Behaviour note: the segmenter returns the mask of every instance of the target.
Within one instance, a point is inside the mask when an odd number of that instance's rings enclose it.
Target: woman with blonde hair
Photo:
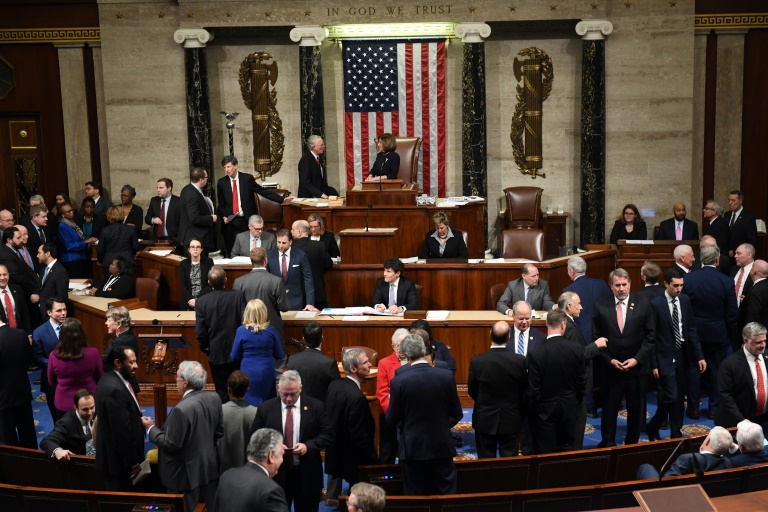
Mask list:
[[[235,338],[231,355],[232,361],[240,361],[240,368],[249,378],[251,383],[244,399],[250,405],[257,406],[269,397],[271,386],[275,385],[275,374],[274,359],[282,359],[285,354],[276,330],[269,322],[267,306],[259,299],[253,299],[247,303],[243,316],[243,322],[236,332]]]

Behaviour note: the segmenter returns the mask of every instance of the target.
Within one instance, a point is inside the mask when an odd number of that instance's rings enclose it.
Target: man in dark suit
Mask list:
[[[410,334],[401,341],[401,350],[406,356],[412,368],[393,379],[390,386],[390,403],[386,415],[386,421],[391,425],[399,426],[400,437],[399,459],[402,466],[404,494],[411,495],[456,494],[456,474],[453,458],[456,452],[450,429],[463,417],[453,375],[448,371],[430,366],[425,360],[426,346],[420,336]]]
[[[401,275],[405,267],[403,263],[397,258],[389,258],[383,263],[384,270],[382,278],[377,279],[372,302],[374,308],[380,312],[388,312],[394,314],[404,313],[408,309],[418,309],[418,300],[416,292],[415,283],[411,280]]]
[[[510,328],[506,321],[498,321],[490,331],[491,343],[490,350],[474,357],[470,360],[468,379],[468,394],[475,401],[472,418],[479,458],[496,458],[497,449],[500,457],[515,456],[519,453],[519,436],[523,425],[525,391],[527,386],[526,361],[524,356],[506,350],[510,335]]]
[[[753,285],[748,295],[740,308],[740,328],[751,322],[768,322],[768,279],[768,262],[761,260],[756,260],[752,266],[751,275]],[[745,324],[741,325],[741,310],[744,310],[743,320]]]
[[[204,251],[201,256],[203,260],[207,259],[209,252],[215,250],[216,242],[215,226],[218,218],[209,199],[204,196],[203,189],[208,184],[208,174],[205,169],[197,167],[192,170],[190,177],[192,182],[182,189],[180,196],[182,205],[179,222],[179,230],[178,237],[180,243],[186,246],[192,238],[196,238],[202,242]]]
[[[31,347],[25,331],[8,326],[4,320],[0,320],[0,444],[36,449],[37,443],[31,404],[32,398],[30,382],[26,371],[31,354]]]
[[[707,379],[709,390],[709,414],[711,418],[716,417],[719,400],[718,387],[718,374],[720,365],[727,356],[729,347],[736,334],[738,316],[734,285],[732,280],[722,275],[716,268],[719,260],[719,249],[715,247],[704,247],[701,251],[702,269],[686,275],[683,293],[690,297],[707,370],[701,377]],[[688,416],[695,419],[699,417],[700,380],[698,368],[691,368],[689,374]]]
[[[281,278],[273,275],[266,269],[267,263],[267,251],[263,248],[257,248],[250,251],[250,256],[253,267],[252,271],[245,275],[237,278],[234,283],[232,289],[243,291],[246,303],[254,299],[260,299],[266,305],[270,324],[277,330],[280,340],[284,343],[284,326],[280,312],[288,310],[288,306],[284,283]]]
[[[283,437],[279,432],[270,428],[262,428],[253,433],[247,447],[247,463],[243,466],[230,469],[221,475],[212,511],[243,512],[259,511],[264,512],[285,512],[289,510],[282,487],[273,481],[284,459]]]
[[[113,204],[111,200],[103,194],[103,187],[101,183],[89,181],[85,183],[85,196],[91,198],[95,201],[95,207],[94,212],[99,215],[106,216],[107,211]]]
[[[676,246],[673,252],[673,257],[675,261],[671,268],[677,270],[681,275],[685,275],[690,272],[695,261],[695,257],[691,246],[684,244]]]
[[[47,376],[48,361],[50,354],[55,348],[59,338],[61,327],[67,316],[67,306],[63,297],[48,298],[45,303],[47,320],[34,330],[32,337],[33,362],[41,368],[40,381],[40,391],[46,394],[47,403],[51,418],[55,420],[56,416],[53,398],[55,394],[55,388],[50,385]]]
[[[736,438],[738,446],[738,452],[730,456],[733,467],[741,467],[757,465],[768,463],[768,451],[764,444],[765,439],[762,427],[757,424],[745,419],[738,423],[737,428]]]
[[[184,493],[185,510],[194,510],[199,503],[213,503],[219,474],[218,470],[216,446],[217,442],[223,435],[222,408],[220,399],[215,394],[202,391],[206,383],[207,373],[198,361],[182,361],[176,373],[176,383],[182,398],[169,414],[162,428],[155,427],[153,420],[147,416],[142,417],[142,424],[147,430],[148,439],[159,447],[158,463],[161,481],[169,493]]]
[[[699,454],[689,453],[680,455],[665,473],[664,477],[692,474],[699,468],[703,472],[732,468],[732,463],[727,455],[733,444],[731,434],[722,427],[716,426],[709,433],[699,449]],[[659,472],[654,467],[646,463],[638,467],[637,479],[641,480],[648,479],[659,479]]]
[[[752,270],[755,262],[755,248],[750,244],[742,244],[735,249],[734,258],[735,264],[731,271],[730,276],[733,280],[735,289],[736,299],[738,310],[738,331],[736,336],[733,341],[733,351],[738,350],[742,344],[742,340],[740,336],[740,331],[748,322],[746,319],[747,303],[747,299],[753,286]],[[761,319],[753,319],[758,322]]]
[[[336,360],[322,353],[322,345],[323,337],[321,324],[313,321],[305,324],[303,328],[303,340],[306,344],[305,350],[290,356],[287,368],[298,372],[302,378],[303,386],[302,390],[303,394],[325,403],[328,389],[331,383],[341,379]]]
[[[28,229],[28,236],[27,247],[31,248],[32,252],[36,251],[39,247],[47,242],[51,242],[55,246],[57,238],[57,233],[51,230],[48,224],[48,212],[47,208],[43,203],[30,207],[29,219],[21,223]],[[42,267],[35,259],[34,263],[36,272],[40,272]]]
[[[15,220],[13,212],[6,209],[2,209],[4,210],[0,210],[0,235],[2,235],[5,230],[15,225]]]
[[[566,326],[563,338],[576,344],[582,349],[584,357],[586,377],[584,391],[584,399],[578,410],[575,425],[574,436],[574,449],[582,449],[587,415],[587,406],[586,401],[587,391],[591,395],[593,384],[593,377],[592,373],[593,367],[592,360],[598,357],[600,350],[607,346],[607,338],[599,338],[592,342],[587,342],[587,338],[583,336],[576,322],[584,313],[579,294],[567,291],[562,293],[558,299],[558,308],[566,313]]]
[[[172,194],[173,186],[173,181],[168,178],[162,178],[158,180],[156,185],[157,193],[156,197],[151,198],[144,221],[150,226],[150,231],[152,240],[158,240],[169,239],[178,244],[179,227],[182,209],[184,208],[180,197]]]
[[[531,321],[532,313],[531,308],[525,301],[521,300],[511,305],[512,317],[514,326],[514,330],[511,334],[511,342],[507,344],[507,350],[526,356],[541,346],[546,338],[546,335],[536,329],[531,328]]]
[[[305,252],[311,268],[315,293],[315,306],[321,310],[327,307],[324,278],[324,274],[333,267],[333,262],[330,256],[327,252],[322,242],[310,240],[309,222],[303,220],[296,220],[292,226],[293,244],[294,249],[298,249]]]
[[[768,387],[766,366],[764,354],[766,343],[766,328],[760,323],[754,322],[746,325],[741,333],[744,341],[743,347],[732,354],[721,364],[717,379],[722,403],[714,419],[716,424],[728,428],[735,426],[743,420],[747,419],[760,425],[765,430],[768,426],[768,413],[766,409],[766,394]]]
[[[688,372],[697,370],[702,374],[707,368],[701,348],[690,298],[686,295],[680,293],[684,286],[684,278],[675,269],[669,269],[665,275],[664,284],[665,294],[651,300],[656,319],[656,338],[654,355],[651,359],[654,377],[658,380],[658,409],[645,428],[650,441],[660,440],[659,429],[663,421],[669,416],[669,424],[672,438],[682,438],[681,429],[683,425],[684,401]]]
[[[31,302],[39,306],[41,318],[46,318],[46,303],[50,298],[57,297],[62,297],[66,298],[68,293],[69,276],[62,264],[57,261],[57,249],[55,244],[49,242],[39,247],[36,255],[41,267],[36,288],[35,293],[31,295]]]
[[[425,319],[416,319],[408,326],[412,334],[416,328],[424,331],[427,336],[424,342],[430,345],[434,354],[434,360],[439,368],[441,362],[445,362],[445,368],[456,374],[456,361],[450,351],[450,347],[444,342],[433,337],[430,324]]]
[[[276,235],[277,250],[270,250],[267,254],[267,269],[274,275],[282,278],[285,284],[287,301],[290,310],[299,310],[318,311],[315,307],[315,293],[314,282],[310,265],[305,252],[299,249],[292,248],[292,239],[291,232],[287,229],[280,229]]]
[[[223,223],[222,233],[224,237],[226,252],[230,258],[236,235],[248,230],[248,219],[257,213],[255,197],[255,192],[279,204],[283,202],[282,197],[256,183],[253,175],[238,171],[238,161],[236,157],[229,155],[223,158],[221,164],[226,174],[217,181],[217,196],[218,200],[217,213]]]
[[[521,273],[521,277],[509,282],[504,292],[497,303],[496,308],[500,313],[512,316],[512,311],[511,306],[518,301],[524,301],[528,303],[533,310],[551,310],[554,303],[551,297],[547,281],[539,278],[539,272],[536,266],[530,263],[527,263],[522,266]]]
[[[5,264],[0,264],[0,320],[7,324],[12,328],[18,328],[23,330],[30,335],[32,333],[30,316],[25,298],[24,291],[21,287],[10,283],[12,277],[9,273],[9,269]]]
[[[601,423],[602,440],[597,446],[602,447],[615,446],[617,417],[622,398],[626,393],[627,417],[627,432],[624,444],[634,444],[638,442],[641,428],[644,423],[645,399],[647,378],[651,371],[650,359],[655,341],[655,318],[649,302],[643,298],[637,299],[630,291],[630,279],[626,270],[619,268],[609,274],[609,282],[613,296],[600,298],[596,303],[593,315],[593,337],[604,337],[608,340],[607,349],[600,353],[606,370],[603,384],[607,392],[604,401]]]
[[[138,489],[131,482],[139,474],[141,462],[145,460],[144,451],[144,441],[145,431],[141,421],[142,413],[136,397],[129,382],[134,375],[138,366],[135,351],[121,345],[110,352],[115,358],[112,362],[112,366],[98,382],[96,394],[96,406],[98,413],[98,434],[96,438],[96,454],[95,467],[104,475],[106,491],[134,492]]]
[[[719,258],[718,271],[727,276],[730,275],[731,260],[728,256],[727,251],[723,251],[717,244],[717,240],[712,236],[708,235],[704,235],[699,242],[699,250],[694,251],[694,261],[691,270],[700,270],[702,265],[700,259],[700,249],[707,246],[711,246],[718,247],[719,253]]]
[[[271,250],[276,248],[276,244],[275,235],[270,232],[264,230],[264,221],[262,217],[254,214],[248,220],[248,230],[237,235],[234,242],[230,256],[232,258],[238,256],[248,256],[253,248],[261,248],[267,250]]]
[[[665,288],[658,282],[663,279],[663,277],[661,268],[656,264],[650,261],[645,261],[641,269],[641,279],[644,284],[643,288],[637,291],[635,295],[651,300],[652,298],[660,296],[664,294]],[[680,267],[673,266],[676,270]]]
[[[378,464],[378,456],[374,442],[375,430],[375,423],[365,395],[361,389],[361,385],[370,372],[371,364],[364,350],[360,349],[349,349],[341,359],[346,378],[333,381],[329,386],[326,404],[327,412],[333,428],[333,437],[331,443],[326,450],[325,463],[325,470],[329,477],[328,491],[326,495],[328,499],[337,499],[341,492],[341,478],[345,480],[352,486],[360,480],[358,471],[359,465]]]
[[[732,190],[729,194],[729,207],[730,211],[725,214],[723,218],[730,228],[729,256],[733,257],[735,251],[738,246],[744,243],[748,243],[755,246],[757,242],[757,233],[756,220],[753,214],[743,207],[744,193],[740,190]]]
[[[19,252],[23,244],[23,236],[20,230],[15,227],[10,227],[4,231],[2,238],[2,244],[0,244],[0,264],[5,266],[9,271],[11,284],[19,286],[23,290],[24,304],[26,309],[30,297],[34,291],[37,281],[37,275],[32,267],[27,264]]]
[[[328,185],[327,173],[327,169],[323,167],[320,155],[324,154],[325,146],[323,139],[317,135],[310,135],[307,141],[307,146],[310,151],[305,152],[298,163],[299,181],[298,196],[304,198],[321,198],[326,199],[330,196],[339,196],[338,191]]]
[[[67,411],[63,417],[56,422],[52,431],[40,441],[40,449],[46,452],[46,456],[60,460],[69,460],[71,455],[87,455],[86,443],[92,440],[92,429],[96,408],[94,395],[88,389],[79,389],[74,396],[75,408]]]
[[[658,240],[699,240],[698,224],[686,218],[686,208],[685,204],[681,202],[676,202],[673,207],[673,218],[668,219],[661,222],[655,239]]]
[[[575,450],[575,430],[586,381],[583,347],[564,338],[567,316],[564,311],[557,309],[548,313],[547,320],[548,336],[542,347],[531,353],[528,359],[528,379],[527,400],[531,408],[529,415],[536,453],[541,454]]]
[[[243,290],[225,289],[226,277],[224,269],[218,265],[214,265],[208,274],[208,283],[211,287],[212,291],[198,298],[195,305],[196,329],[196,336],[200,350],[207,355],[216,391],[224,404],[228,401],[226,382],[230,374],[239,368],[238,362],[232,360],[231,353],[237,328],[242,324],[242,318],[246,303]]]
[[[708,235],[713,237],[721,251],[721,253],[727,255],[729,250],[730,242],[730,229],[728,226],[728,222],[723,219],[724,210],[722,206],[714,200],[708,200],[703,211],[704,220],[705,220],[702,231],[704,235]]]
[[[253,432],[266,427],[282,432],[286,449],[283,461],[274,480],[284,488],[289,508],[292,503],[296,512],[317,512],[323,485],[323,470],[320,452],[329,446],[332,440],[333,432],[323,403],[309,396],[301,396],[301,378],[297,372],[289,370],[281,375],[278,385],[278,397],[267,400],[259,406],[251,430]]]

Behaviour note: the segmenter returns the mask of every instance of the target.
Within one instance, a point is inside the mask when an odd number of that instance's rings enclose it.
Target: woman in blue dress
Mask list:
[[[284,352],[276,329],[269,324],[267,306],[259,299],[252,299],[246,306],[243,316],[243,325],[237,329],[231,355],[232,361],[240,361],[240,369],[249,376],[251,384],[244,399],[249,405],[258,406],[269,397],[271,387],[275,385],[276,376],[275,372],[274,359],[280,359],[284,358]]]

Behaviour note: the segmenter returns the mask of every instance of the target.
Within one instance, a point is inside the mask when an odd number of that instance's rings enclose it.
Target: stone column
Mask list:
[[[576,33],[582,37],[582,104],[581,127],[581,187],[580,246],[592,243],[605,243],[605,144],[606,137],[605,126],[605,37],[614,31],[612,24],[606,20],[583,20],[576,25]]]
[[[290,35],[291,40],[299,43],[301,130],[301,136],[300,147],[304,148],[307,138],[311,135],[319,135],[325,139],[324,95],[323,90],[322,63],[321,56],[321,43],[327,36],[327,30],[314,24],[313,26],[298,26],[291,30]],[[322,155],[323,160],[326,155]]]
[[[100,159],[101,158],[102,179],[108,176],[111,176],[109,162],[109,152],[106,117],[104,86],[102,55],[100,43],[89,43],[92,49],[94,70],[94,78],[96,97],[97,122],[99,133]]]
[[[60,81],[65,142],[66,168],[69,189],[72,195],[83,187],[84,182],[92,180],[91,158],[84,67],[83,43],[55,44],[58,51]],[[59,172],[63,169],[49,168],[48,172]]]
[[[462,194],[488,198],[487,173],[486,87],[485,66],[484,39],[490,36],[491,28],[487,23],[458,23],[455,28],[455,35],[462,39],[463,47],[462,74]],[[484,210],[484,224],[485,246],[488,249],[488,208],[486,203]]]
[[[211,119],[208,82],[207,77],[207,66],[205,52],[206,43],[213,39],[213,35],[201,28],[179,29],[174,32],[174,40],[178,43],[184,45],[185,57],[185,80],[187,111],[187,121],[189,152],[189,162],[190,170],[194,167],[203,167],[208,171],[209,183],[215,183],[215,169],[213,161]]]

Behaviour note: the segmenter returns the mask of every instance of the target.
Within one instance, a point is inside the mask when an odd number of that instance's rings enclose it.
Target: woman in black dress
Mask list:
[[[326,251],[331,258],[335,258],[340,257],[340,251],[333,232],[327,231],[325,229],[325,221],[319,214],[313,213],[308,216],[307,221],[309,223],[310,235],[311,240],[320,241],[325,247]]]
[[[90,289],[90,295],[94,296],[121,299],[125,299],[135,297],[135,279],[133,275],[133,266],[126,259],[121,256],[116,256],[109,266],[104,279],[97,287]]]
[[[129,185],[125,185],[121,190],[121,200],[124,216],[123,223],[132,227],[135,231],[138,238],[142,238],[142,231],[144,218],[143,209],[139,206],[133,203],[136,195],[136,189]]]
[[[433,217],[435,229],[426,235],[419,257],[421,259],[458,258],[468,258],[468,251],[461,231],[450,228],[448,216],[443,212],[439,211]]]
[[[189,241],[187,248],[188,254],[188,258],[181,261],[179,265],[179,278],[181,293],[180,309],[185,310],[194,310],[195,303],[197,298],[212,290],[208,284],[208,273],[214,264],[212,259],[208,258],[204,260],[201,258],[202,250],[202,242],[198,239],[194,238]]]
[[[106,268],[113,260],[117,255],[125,258],[132,267],[135,263],[134,255],[140,250],[140,245],[134,228],[123,223],[123,219],[124,210],[122,206],[113,205],[107,210],[111,215],[112,223],[106,226],[101,229],[97,251],[98,258],[105,270],[106,275]]]
[[[646,225],[641,216],[637,207],[633,204],[627,204],[623,209],[622,217],[618,220],[617,219],[611,232],[609,243],[613,244],[617,244],[618,240],[647,240],[647,232]]]
[[[395,151],[397,146],[395,137],[390,133],[383,133],[376,141],[377,157],[373,165],[370,173],[366,181],[377,181],[384,178],[391,179],[397,179],[400,166],[400,159],[399,154]]]

